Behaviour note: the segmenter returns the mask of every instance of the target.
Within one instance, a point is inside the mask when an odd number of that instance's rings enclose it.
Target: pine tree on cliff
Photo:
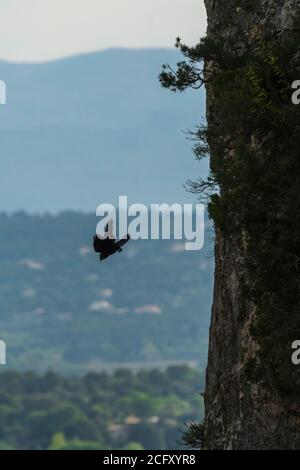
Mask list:
[[[207,200],[209,213],[215,224],[215,279],[205,397],[205,425],[192,428],[189,438],[194,434],[195,440],[207,449],[300,449],[300,367],[292,362],[293,345],[300,337],[300,108],[292,102],[292,84],[300,78],[300,3],[296,0],[267,0],[263,1],[229,0],[206,0],[208,16],[208,35],[193,48],[187,47],[178,39],[176,45],[184,55],[184,60],[178,63],[176,71],[166,65],[160,77],[162,85],[174,91],[180,91],[205,85],[207,93],[207,124],[199,126],[193,134],[196,140],[195,153],[197,158],[210,157],[210,174],[208,179],[188,182],[188,188],[202,199]]]

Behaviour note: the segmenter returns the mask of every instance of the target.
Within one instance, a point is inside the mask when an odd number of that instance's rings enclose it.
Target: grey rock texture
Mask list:
[[[241,298],[241,280],[247,275],[243,265],[243,241],[236,236],[228,240],[217,230],[215,244],[216,263],[214,297],[210,334],[209,352],[205,398],[206,415],[205,430],[205,449],[300,449],[300,403],[286,403],[263,383],[247,381],[244,371],[246,359],[254,353],[257,346],[249,333],[249,327],[256,307]],[[232,36],[241,47],[247,42],[249,44],[257,33],[283,36],[293,28],[295,15],[300,13],[300,0],[205,0],[208,14],[208,35]],[[218,117],[217,105],[208,87],[207,100],[207,115],[209,123]],[[276,341],[276,331],[273,339]]]

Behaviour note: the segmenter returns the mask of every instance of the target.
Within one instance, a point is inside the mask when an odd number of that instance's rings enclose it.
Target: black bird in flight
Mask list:
[[[94,236],[93,245],[94,249],[96,253],[100,253],[99,257],[101,261],[107,258],[117,252],[122,252],[122,246],[126,244],[130,239],[129,233],[127,237],[118,241],[114,237],[110,231],[109,233],[109,224],[107,224],[105,228],[105,232],[106,236],[105,238],[100,238],[96,235]]]

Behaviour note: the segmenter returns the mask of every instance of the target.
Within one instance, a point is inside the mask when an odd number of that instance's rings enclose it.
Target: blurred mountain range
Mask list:
[[[206,172],[206,165],[195,162],[191,153],[192,142],[187,141],[182,131],[192,128],[202,120],[204,112],[204,94],[187,93],[175,96],[160,87],[158,77],[163,63],[175,64],[179,59],[178,52],[170,50],[121,50],[116,49],[74,57],[42,64],[17,64],[0,62],[0,79],[7,83],[7,106],[0,106],[0,128],[1,148],[0,171],[1,175],[0,196],[0,210],[12,211],[22,209],[32,212],[54,212],[66,209],[72,209],[93,212],[98,204],[104,202],[116,202],[120,194],[127,194],[131,202],[192,202],[193,198],[185,192],[182,186],[186,180]]]

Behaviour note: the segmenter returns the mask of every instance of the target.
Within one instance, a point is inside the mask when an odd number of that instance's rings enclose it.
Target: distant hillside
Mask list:
[[[130,241],[123,252],[100,264],[97,255],[91,251],[91,240],[97,221],[95,216],[68,212],[55,217],[51,216],[35,217],[20,213],[14,216],[0,215],[0,337],[7,342],[7,368],[42,370],[50,368],[69,373],[128,365],[135,367],[181,362],[195,362],[204,367],[206,360],[213,263],[210,252],[209,229],[207,234],[206,251],[194,252],[183,251],[183,243],[176,241]]]
[[[113,375],[89,373],[82,377],[67,377],[51,372],[41,376],[30,371],[21,374],[11,370],[0,374],[1,403],[0,410],[0,450],[24,449],[81,450],[120,449],[124,450],[161,449],[178,449],[182,439],[182,432],[185,428],[184,424],[203,418],[203,400],[200,393],[204,385],[204,376],[199,370],[186,367],[171,367],[164,371],[154,370],[133,374],[128,370],[118,370]]]
[[[2,177],[0,192],[0,210],[13,210],[24,208],[30,211],[56,211],[68,208],[93,212],[97,204],[116,200],[119,194],[126,194],[135,202],[178,201],[189,201],[193,199],[181,188],[185,180],[205,171],[205,167],[196,163],[191,154],[191,145],[181,131],[193,127],[195,122],[199,122],[204,112],[204,95],[200,104],[192,92],[174,97],[159,87],[158,76],[163,63],[175,64],[179,58],[176,52],[169,50],[108,50],[104,52],[83,55],[43,64],[15,64],[0,62],[0,78],[7,82],[7,106],[0,106],[0,127],[1,149],[0,170]]]

